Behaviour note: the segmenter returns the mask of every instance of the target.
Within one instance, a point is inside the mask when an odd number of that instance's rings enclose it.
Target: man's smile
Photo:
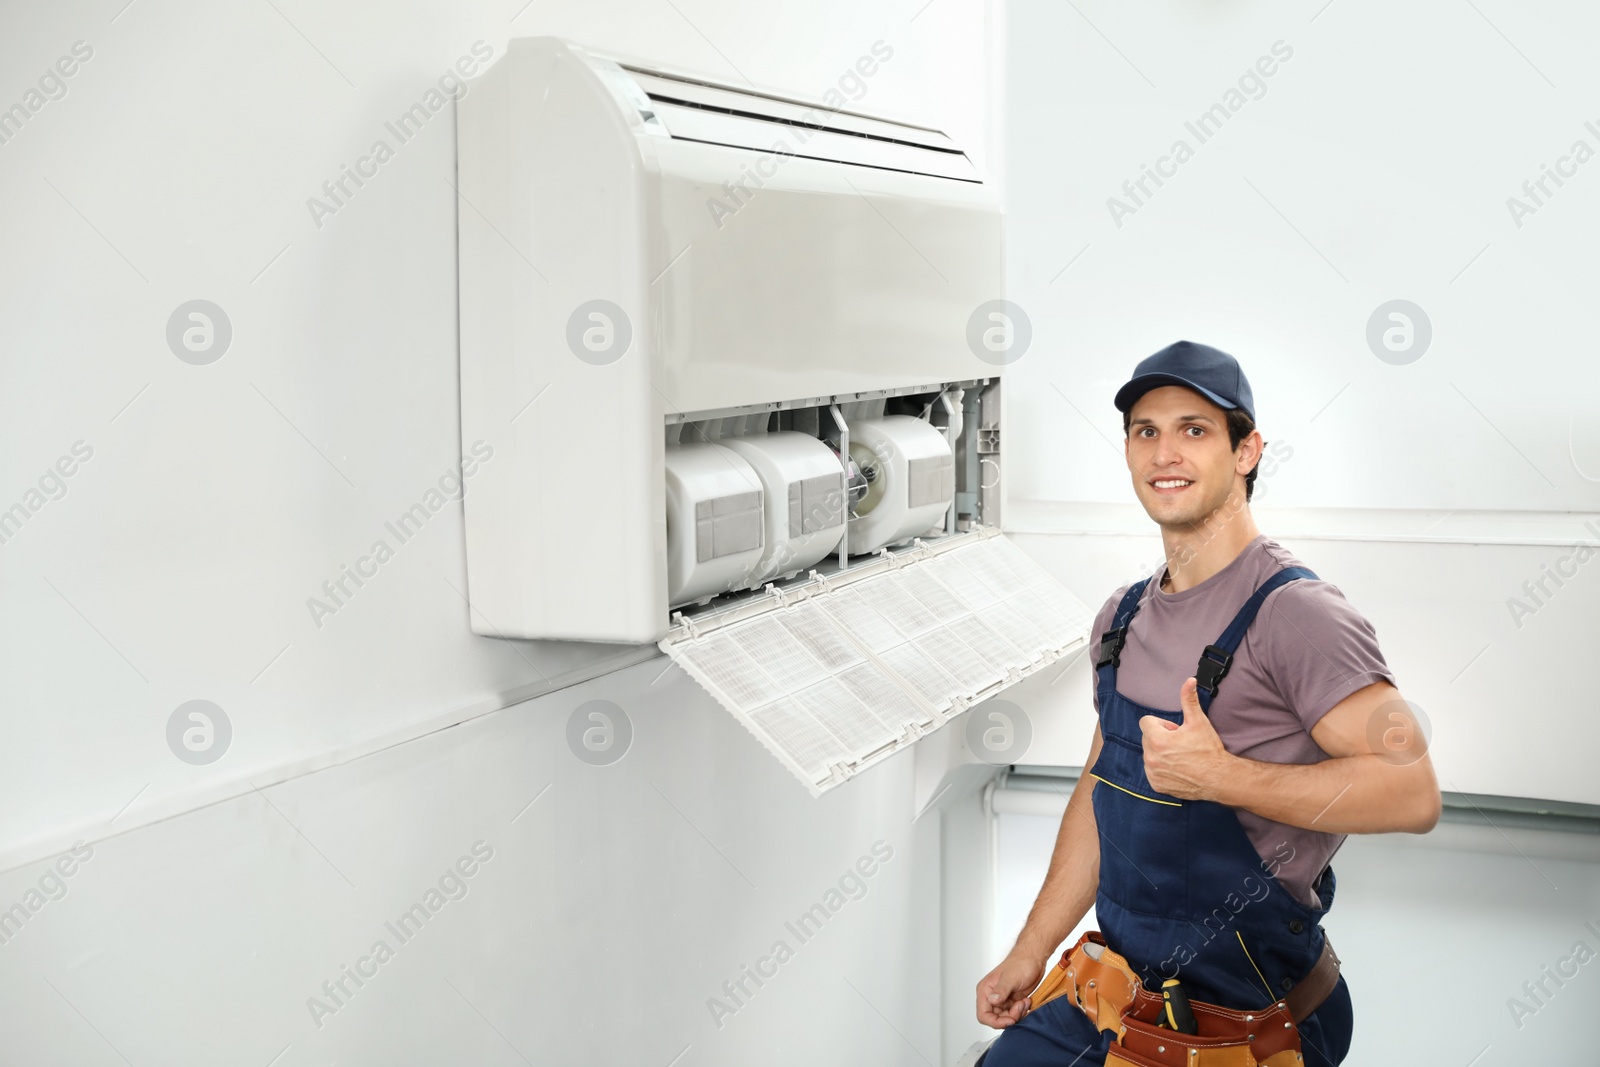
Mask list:
[[[1149,483],[1159,495],[1177,495],[1193,484],[1193,480],[1174,477],[1151,479]]]

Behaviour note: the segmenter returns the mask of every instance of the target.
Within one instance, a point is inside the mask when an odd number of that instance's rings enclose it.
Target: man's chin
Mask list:
[[[1141,499],[1149,518],[1164,529],[1174,532],[1187,532],[1195,528],[1203,526],[1218,509],[1214,506],[1170,500],[1157,499],[1153,501]]]

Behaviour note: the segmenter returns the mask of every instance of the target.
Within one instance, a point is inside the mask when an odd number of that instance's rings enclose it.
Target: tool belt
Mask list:
[[[1189,1001],[1199,1032],[1188,1034],[1157,1025],[1163,1016],[1163,995],[1146,989],[1124,957],[1110,950],[1099,932],[1088,931],[1063,956],[1032,994],[1032,1010],[1059,996],[1069,996],[1099,1028],[1117,1035],[1104,1063],[1109,1067],[1300,1067],[1304,1062],[1296,1023],[1310,1015],[1336,986],[1340,963],[1325,938],[1322,954],[1308,975],[1283,998],[1260,1010],[1240,1011],[1200,1001]]]

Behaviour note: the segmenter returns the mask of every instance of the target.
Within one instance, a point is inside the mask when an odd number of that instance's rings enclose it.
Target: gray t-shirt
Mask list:
[[[1330,582],[1299,579],[1277,589],[1266,598],[1237,650],[1209,711],[1213,726],[1229,753],[1262,762],[1308,764],[1329,758],[1309,733],[1322,716],[1349,695],[1381,679],[1396,684],[1380,650],[1372,624]],[[1126,698],[1155,709],[1178,711],[1180,686],[1194,673],[1203,647],[1216,642],[1252,593],[1278,569],[1305,565],[1264,533],[1252,541],[1222,570],[1190,589],[1172,594],[1159,588],[1167,570],[1165,562],[1147,586],[1120,655],[1116,689]],[[1312,908],[1319,904],[1312,887],[1346,836],[1289,826],[1238,808],[1234,811],[1255,848],[1284,886]],[[1092,632],[1090,663],[1098,657],[1100,636],[1111,627],[1115,610],[1131,581],[1117,590],[1099,610]]]

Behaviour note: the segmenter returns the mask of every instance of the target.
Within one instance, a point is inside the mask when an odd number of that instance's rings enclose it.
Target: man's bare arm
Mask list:
[[[1052,955],[1094,904],[1098,886],[1100,847],[1091,794],[1096,781],[1087,771],[1097,762],[1102,742],[1101,730],[1097,724],[1092,745],[1081,777],[1074,788],[1063,816],[1044,884],[1018,938],[1015,950],[1044,960]]]
[[[1141,720],[1147,773],[1154,788],[1181,798],[1210,800],[1251,811],[1276,822],[1333,833],[1428,832],[1438,821],[1442,804],[1424,735],[1397,688],[1385,682],[1374,683],[1345,698],[1318,721],[1311,732],[1318,745],[1333,758],[1314,764],[1280,764],[1251,760],[1228,753],[1199,707],[1193,679],[1188,679],[1179,694],[1186,714],[1181,727],[1150,715]]]
[[[980,1022],[999,1029],[1014,1024],[1032,1006],[1027,998],[1043,976],[1048,960],[1086,914],[1096,898],[1099,874],[1099,835],[1092,804],[1093,779],[1087,772],[1097,761],[1103,739],[1098,724],[1084,772],[1068,800],[1044,883],[1010,954],[978,984],[977,1016]]]
[[[1222,803],[1245,808],[1272,820],[1333,833],[1428,832],[1437,824],[1441,808],[1440,795],[1422,731],[1397,689],[1386,682],[1376,682],[1344,699],[1313,726],[1312,735],[1322,749],[1335,758],[1309,765],[1273,764],[1235,758],[1220,780],[1216,798]]]

